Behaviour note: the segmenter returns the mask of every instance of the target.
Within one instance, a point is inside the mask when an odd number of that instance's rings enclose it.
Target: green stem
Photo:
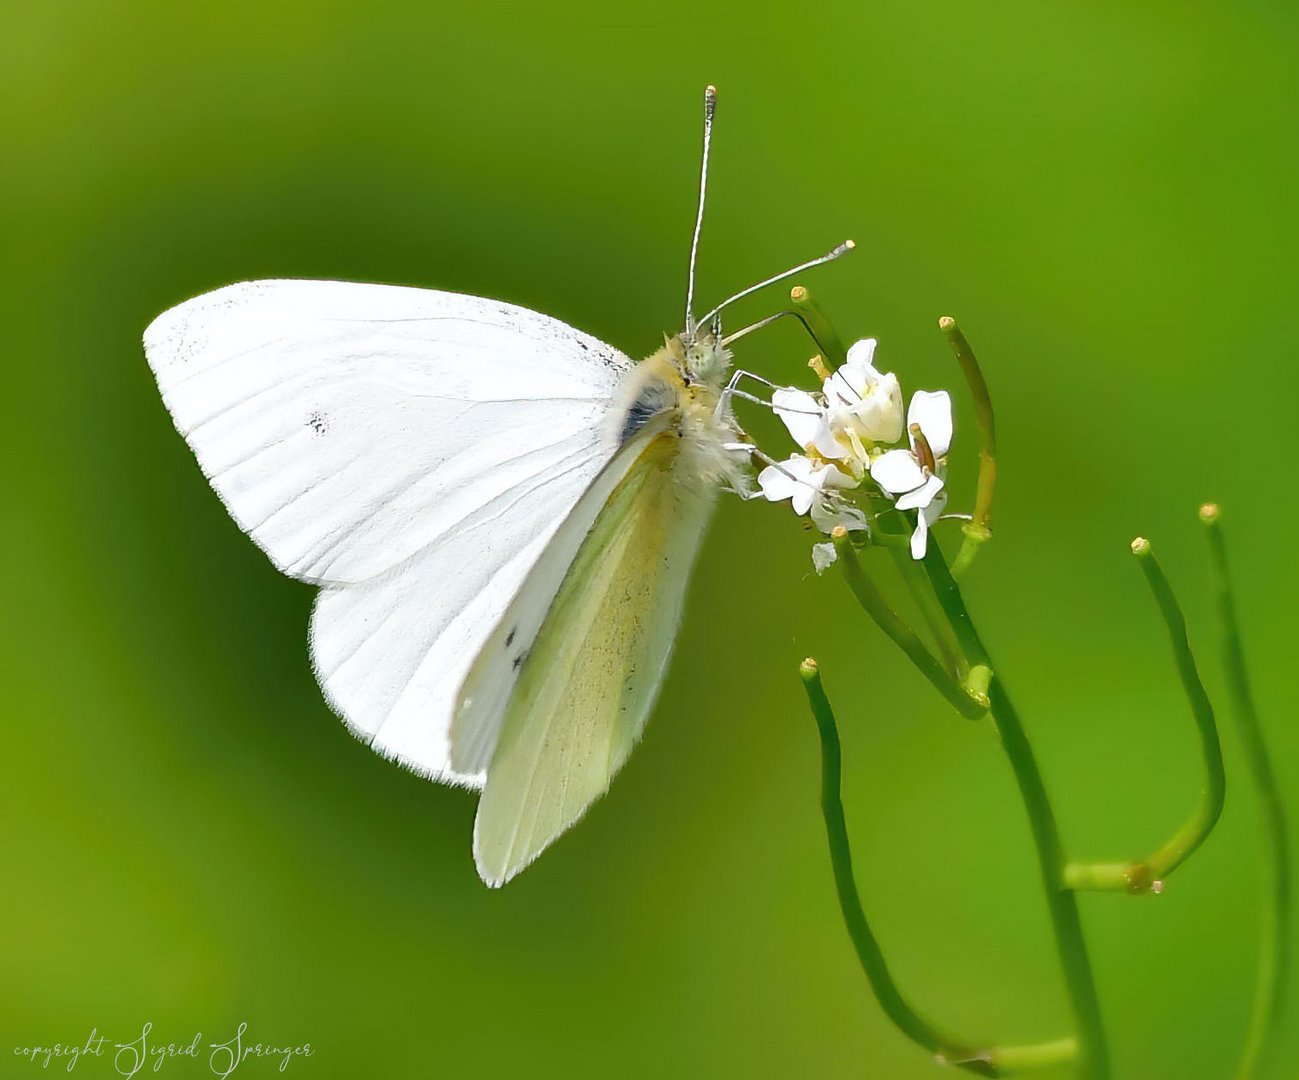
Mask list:
[[[799,667],[820,739],[822,758],[822,806],[837,894],[845,924],[864,972],[881,1009],[906,1037],[934,1054],[938,1061],[979,1075],[994,1076],[1066,1063],[1076,1058],[1078,1042],[1072,1037],[1018,1046],[986,1046],[979,1048],[936,1027],[909,1004],[894,980],[891,971],[867,919],[856,882],[841,795],[841,745],[833,710],[823,687],[817,662],[809,657]]]
[[[1225,799],[1225,773],[1214,711],[1201,681],[1189,642],[1184,616],[1172,589],[1147,540],[1139,537],[1132,545],[1167,628],[1178,672],[1199,733],[1205,776],[1200,798],[1189,819],[1153,855],[1128,863],[1070,864],[1065,871],[1065,881],[1069,888],[1137,893],[1162,891],[1163,882],[1207,839],[1220,817]]]
[[[1225,663],[1238,727],[1252,781],[1260,801],[1266,857],[1264,865],[1268,885],[1263,903],[1259,966],[1249,1030],[1235,1074],[1236,1080],[1249,1080],[1264,1065],[1282,1014],[1291,940],[1291,882],[1288,858],[1288,831],[1284,807],[1253,698],[1245,660],[1217,505],[1202,506],[1199,516],[1208,529],[1224,638]]]
[[[1051,803],[1027,735],[977,633],[960,592],[934,539],[931,535],[924,562],[932,584],[972,668],[986,668],[992,673],[987,691],[996,728],[1024,803],[1038,858],[1040,876],[1056,942],[1058,957],[1076,1027],[1079,1076],[1093,1080],[1105,1080],[1110,1076],[1107,1045],[1097,992],[1075,896],[1063,883],[1063,850]]]
[[[940,652],[944,666],[949,673],[961,680],[966,675],[964,657],[928,583],[925,573],[912,557],[910,551],[910,537],[915,525],[903,513],[895,510],[891,500],[881,494],[867,494],[867,505],[872,523],[871,538],[876,545],[887,549],[905,586]]]
[[[799,285],[791,288],[790,297],[794,312],[801,317],[832,370],[839,368],[846,362],[846,349],[834,328],[806,287]]]
[[[904,546],[888,548],[898,572],[938,649],[947,672],[962,680],[968,672],[964,656],[947,621],[930,588],[923,570],[910,555],[909,535]]]
[[[841,795],[841,747],[833,711],[823,688],[816,662],[807,658],[799,668],[820,738],[822,759],[822,809],[829,845],[836,889],[843,918],[860,963],[873,992],[883,1011],[904,1035],[943,1060],[980,1075],[995,1076],[998,1072],[990,1063],[987,1049],[976,1049],[973,1044],[940,1031],[912,1008],[898,988],[865,914],[856,882]]]
[[[916,667],[957,711],[969,719],[979,719],[986,715],[987,702],[967,692],[934,656],[906,622],[892,609],[875,585],[863,571],[846,530],[837,526],[832,535],[837,554],[837,561],[850,589],[862,607],[891,640],[900,647]]]
[[[946,337],[962,371],[975,408],[976,423],[980,438],[980,460],[975,502],[971,521],[964,526],[964,542],[951,568],[952,577],[960,578],[972,562],[982,544],[991,538],[990,520],[997,472],[995,422],[991,398],[976,355],[954,319],[946,316],[939,319],[939,326]]]
[[[955,579],[949,570],[936,541],[931,534],[923,560],[923,567],[941,607],[969,666],[992,666],[987,653],[976,632]]]
[[[1069,1063],[1077,1059],[1077,1040],[1071,1036],[1041,1043],[995,1048],[991,1054],[991,1062],[1003,1074]]]
[[[1109,1076],[1108,1054],[1097,992],[1075,895],[1063,886],[1063,851],[1055,818],[1031,745],[999,678],[994,675],[988,691],[996,727],[1025,805],[1037,853],[1042,884],[1056,940],[1057,951],[1077,1029],[1079,1076],[1100,1080]]]

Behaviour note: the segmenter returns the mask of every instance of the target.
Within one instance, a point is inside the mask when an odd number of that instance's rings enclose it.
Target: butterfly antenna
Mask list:
[[[703,146],[697,214],[692,237],[688,277],[685,319],[685,331],[687,339],[693,337],[696,325],[692,313],[697,254],[704,212],[712,128],[716,110],[717,94],[716,87],[710,84],[706,87],[705,96]]]
[[[757,283],[733,295],[702,316],[699,322],[703,323],[716,316],[727,306],[763,288],[814,267],[836,260],[854,249],[856,244],[851,240],[846,240],[824,255],[803,263]]]

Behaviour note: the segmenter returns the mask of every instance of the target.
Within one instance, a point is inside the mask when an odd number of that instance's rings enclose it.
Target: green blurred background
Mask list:
[[[1182,596],[1211,689],[1226,709],[1197,503],[1223,501],[1259,698],[1286,792],[1299,798],[1293,696],[1296,507],[1288,492],[1294,397],[1299,8],[1284,3],[933,3],[562,5],[54,0],[4,8],[0,53],[6,419],[0,560],[5,578],[0,933],[0,1075],[34,1073],[9,1047],[103,1034],[220,1041],[245,1019],[254,1038],[314,1046],[288,1073],[319,1077],[480,1075],[932,1077],[936,1068],[889,1026],[868,994],[837,913],[817,803],[818,749],[795,669],[805,653],[819,656],[844,723],[846,797],[864,895],[898,977],[924,1011],[978,1037],[1017,1041],[1060,1034],[1068,1023],[1025,821],[992,733],[954,718],[859,614],[836,576],[811,577],[807,537],[785,508],[723,501],[703,553],[672,669],[643,747],[590,818],[505,891],[484,890],[469,858],[473,797],[429,784],[365,751],[321,702],[306,656],[310,588],[282,578],[228,518],[171,426],[139,349],[140,331],[164,307],[235,279],[293,276],[403,282],[489,295],[544,310],[639,355],[677,328],[695,191],[701,87],[722,90],[699,292],[706,301],[854,236],[858,254],[807,279],[847,335],[879,334],[882,360],[910,389],[958,382],[934,319],[954,313],[980,351],[1000,414],[1002,475],[995,541],[980,558],[966,592],[1037,746],[1072,854],[1117,859],[1148,851],[1190,811],[1200,777],[1195,738],[1153,606],[1126,546],[1138,531],[1153,538]],[[1226,1078],[1242,1040],[1253,980],[1259,904],[1259,815],[1225,714],[1230,788],[1222,826],[1158,899],[1086,896],[1082,904],[1121,1077]],[[806,343],[786,325],[745,343],[744,364],[783,380],[805,377]],[[963,402],[953,465],[958,502],[970,496],[975,444]],[[777,306],[780,290],[748,301],[730,324]],[[171,1062],[165,1075],[206,1076],[202,1064]]]

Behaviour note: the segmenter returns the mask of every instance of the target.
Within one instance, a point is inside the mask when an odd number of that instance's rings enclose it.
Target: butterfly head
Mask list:
[[[732,357],[721,341],[713,333],[698,333],[688,336],[683,334],[671,340],[671,351],[684,380],[687,385],[701,385],[720,388],[730,367]]]

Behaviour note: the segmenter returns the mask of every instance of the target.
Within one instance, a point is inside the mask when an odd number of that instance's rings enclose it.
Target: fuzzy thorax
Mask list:
[[[652,419],[668,412],[669,431],[682,440],[676,467],[685,483],[698,483],[712,490],[722,485],[741,490],[745,485],[745,459],[737,459],[736,451],[725,448],[742,438],[727,402],[722,404],[723,386],[730,364],[730,354],[712,338],[704,335],[689,343],[680,335],[668,339],[662,347],[630,370],[624,378],[610,413],[612,432],[621,446],[630,440]]]

